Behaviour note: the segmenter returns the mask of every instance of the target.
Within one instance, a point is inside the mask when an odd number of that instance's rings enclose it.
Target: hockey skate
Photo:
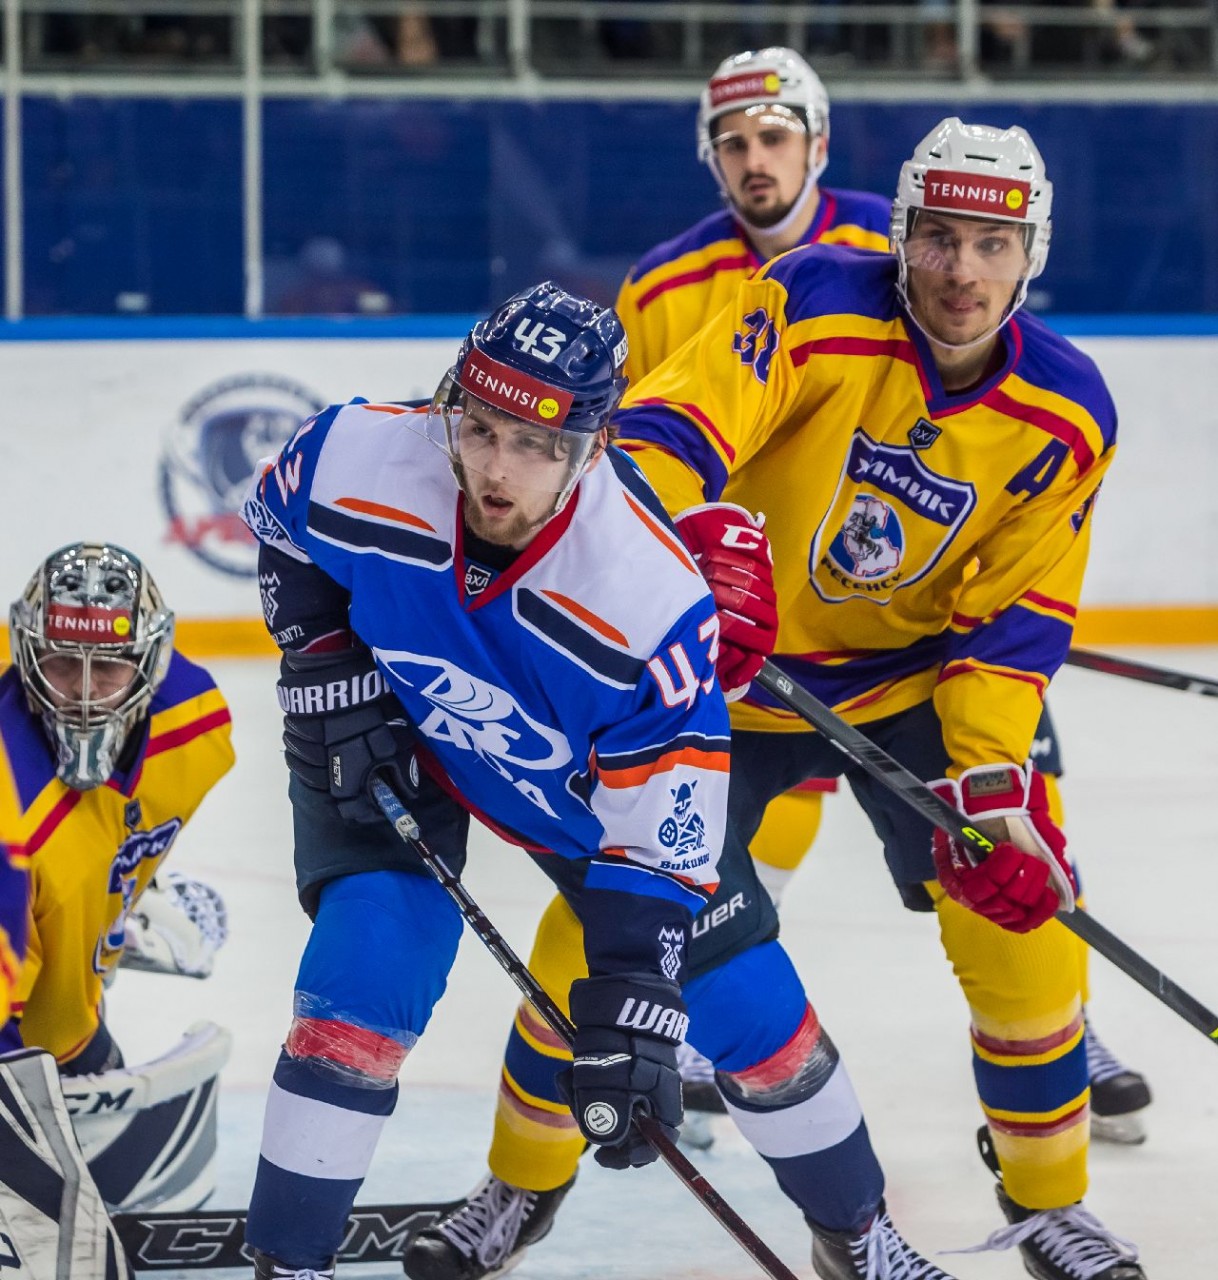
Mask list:
[[[677,1065],[681,1078],[683,1106],[685,1117],[679,1134],[681,1142],[697,1150],[708,1150],[714,1143],[711,1116],[726,1114],[726,1107],[715,1083],[713,1064],[690,1045],[684,1042],[677,1047]]]
[[[1091,1138],[1126,1145],[1136,1145],[1145,1141],[1146,1133],[1141,1113],[1153,1100],[1145,1077],[1125,1066],[1095,1034],[1087,1020],[1084,1033],[1087,1065],[1091,1088]]]
[[[403,1254],[403,1268],[409,1280],[491,1280],[510,1271],[522,1261],[529,1247],[549,1233],[559,1206],[573,1185],[575,1178],[548,1192],[534,1192],[514,1187],[489,1174],[461,1205],[414,1237]]]
[[[813,1269],[820,1280],[953,1280],[950,1275],[917,1253],[897,1231],[882,1200],[871,1223],[862,1233],[829,1231],[812,1223],[813,1240],[812,1257]]]
[[[255,1249],[253,1255],[255,1280],[333,1280],[335,1272],[333,1261],[328,1267],[319,1269],[295,1268],[284,1266],[268,1255]]]
[[[1028,1210],[1011,1199],[1002,1186],[1000,1170],[988,1127],[983,1125],[976,1136],[983,1160],[999,1180],[995,1188],[998,1203],[1010,1225],[994,1232],[981,1245],[951,1252],[972,1253],[1019,1248],[1027,1272],[1038,1280],[1146,1280],[1145,1272],[1139,1264],[1136,1245],[1110,1232],[1101,1221],[1084,1208],[1081,1202],[1053,1210]]]

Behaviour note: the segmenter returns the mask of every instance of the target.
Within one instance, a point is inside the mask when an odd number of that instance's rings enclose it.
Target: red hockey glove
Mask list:
[[[932,847],[938,878],[951,898],[1012,932],[1023,933],[1039,927],[1059,910],[1072,911],[1077,890],[1065,852],[1066,837],[1050,818],[1043,776],[1030,768],[1007,763],[970,767],[957,779],[944,779],[930,784],[935,792],[973,820],[978,830],[995,842],[995,850],[973,865],[978,853],[935,829]]]
[[[716,667],[720,684],[729,702],[742,696],[775,646],[779,626],[770,545],[763,530],[764,516],[754,517],[735,504],[717,503],[690,508],[676,518],[675,525],[711,589],[720,622],[719,651]]]

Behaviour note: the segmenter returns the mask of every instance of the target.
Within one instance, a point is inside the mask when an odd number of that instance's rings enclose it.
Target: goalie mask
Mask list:
[[[945,119],[921,141],[901,170],[890,226],[890,244],[899,261],[897,289],[915,324],[932,340],[952,349],[966,349],[990,339],[1025,302],[1029,282],[1044,271],[1051,237],[1052,184],[1046,178],[1043,160],[1027,132],[1018,126],[1005,130],[983,125],[967,125],[955,117]]]
[[[124,746],[142,720],[171,660],[174,621],[149,573],[137,557],[113,544],[76,543],[54,552],[42,563],[9,614],[14,659],[31,709],[39,715],[57,753],[56,775],[73,790],[86,791],[103,784],[113,775]]]
[[[546,282],[513,296],[473,329],[434,396],[427,420],[428,437],[446,451],[465,500],[465,517],[472,531],[492,542],[521,546],[568,501],[578,482],[606,446],[606,426],[627,385],[621,371],[627,348],[626,334],[615,312]]]
[[[780,235],[799,214],[827,164],[827,147],[814,150],[817,139],[829,137],[829,98],[819,76],[796,51],[782,46],[740,53],[723,61],[702,90],[696,122],[698,159],[709,168],[725,200],[732,205],[736,215],[750,230]],[[750,221],[733,200],[720,161],[719,149],[732,145],[734,134],[716,127],[723,116],[742,111],[764,128],[799,134],[807,159],[806,173],[801,187],[782,221],[763,227]]]

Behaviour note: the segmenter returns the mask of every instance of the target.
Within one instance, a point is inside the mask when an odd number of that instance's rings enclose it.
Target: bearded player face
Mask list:
[[[807,127],[797,112],[778,104],[756,105],[724,115],[716,123],[713,144],[715,158],[732,203],[751,224],[763,228],[777,225],[791,212],[803,188],[810,164],[819,165],[828,141],[823,137],[809,138]]]

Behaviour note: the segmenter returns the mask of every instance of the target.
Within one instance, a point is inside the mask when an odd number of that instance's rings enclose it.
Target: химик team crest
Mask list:
[[[813,541],[809,564],[810,583],[822,600],[834,604],[858,596],[884,604],[896,590],[918,580],[936,564],[968,518],[976,503],[975,486],[936,474],[918,454],[919,442],[911,437],[911,445],[880,444],[859,427],[854,434],[834,499]]]

